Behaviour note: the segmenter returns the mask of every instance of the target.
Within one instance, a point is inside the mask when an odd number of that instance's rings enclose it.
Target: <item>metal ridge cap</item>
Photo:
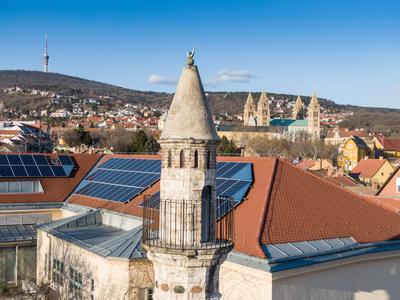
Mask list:
[[[336,251],[332,250],[319,252],[312,255],[300,255],[282,259],[267,259],[270,266],[272,272],[282,270],[299,267],[307,265],[315,264],[348,257],[372,253],[382,252],[394,250],[400,250],[400,240],[390,241],[376,242],[352,245],[336,249],[341,251]]]

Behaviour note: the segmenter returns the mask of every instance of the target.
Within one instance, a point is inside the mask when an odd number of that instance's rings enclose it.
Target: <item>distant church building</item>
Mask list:
[[[262,91],[258,104],[257,111],[257,124],[260,126],[269,126],[270,124],[270,112],[268,98],[265,92],[266,91]]]
[[[255,107],[254,103],[253,98],[250,92],[249,93],[245,104],[244,111],[244,122],[245,126],[256,126],[256,116]]]
[[[320,138],[320,105],[317,98],[316,93],[315,91],[314,91],[310,104],[308,108],[308,133],[314,138]]]
[[[304,105],[302,101],[300,96],[298,96],[296,100],[295,105],[293,108],[292,117],[292,119],[296,120],[297,119],[304,119],[305,115],[304,110]]]
[[[264,90],[261,94],[257,107],[257,111],[256,111],[252,95],[249,93],[245,104],[243,121],[245,126],[280,127],[283,131],[284,138],[294,139],[305,134],[309,135],[312,140],[320,140],[320,106],[315,92],[314,92],[309,106],[307,112],[300,96],[297,97],[293,110],[291,119],[279,118],[271,119],[268,97]]]

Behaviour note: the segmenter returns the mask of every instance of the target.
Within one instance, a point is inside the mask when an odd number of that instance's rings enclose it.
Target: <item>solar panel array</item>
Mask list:
[[[50,157],[42,154],[38,155],[22,154],[5,154],[0,156],[0,178],[27,177],[65,177],[69,176],[74,166],[73,162],[69,156],[65,155],[54,157]]]
[[[83,181],[77,188],[76,194],[79,194],[102,199],[125,203],[144,191],[151,185],[160,179],[161,164],[160,160],[148,159],[112,158],[95,168]],[[253,179],[251,165],[250,163],[223,162],[217,162],[217,185],[216,190],[217,196],[229,198],[234,200],[238,203],[242,200],[251,184]],[[151,198],[152,203],[151,206],[159,207],[159,192]]]
[[[217,197],[222,198],[218,202],[221,206],[216,208],[218,218],[224,214],[232,208],[229,201],[223,201],[223,199],[232,199],[236,204],[240,203],[243,199],[253,181],[252,168],[251,163],[221,162],[217,162],[217,178],[216,193]],[[160,193],[158,192],[146,199],[139,205],[149,207],[158,209],[160,204]]]
[[[85,179],[78,188],[76,193],[79,194],[102,199],[120,202],[126,202],[142,192],[155,182],[159,180],[160,174],[161,162],[158,160],[134,159],[112,158],[93,170]]]
[[[227,197],[232,199],[238,202],[242,201],[253,180],[252,174],[251,163],[221,162],[217,162],[216,171],[217,169],[216,178],[217,176],[216,189],[216,193],[218,197]]]

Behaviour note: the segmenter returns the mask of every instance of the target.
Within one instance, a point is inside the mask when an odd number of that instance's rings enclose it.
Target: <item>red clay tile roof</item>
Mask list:
[[[340,187],[347,186],[347,187],[352,186],[358,186],[361,184],[356,181],[356,180],[349,176],[345,174],[334,176],[328,176],[327,171],[328,170],[312,170],[308,172],[310,172],[315,175],[325,179],[326,180]]]
[[[367,196],[370,200],[381,206],[391,210],[394,212],[399,213],[400,211],[400,198],[390,198],[375,196]]]
[[[274,173],[274,178],[272,186],[272,191],[267,204],[267,212],[265,224],[261,233],[261,242],[267,244],[284,243],[340,237],[352,237],[360,243],[374,242],[400,238],[400,217],[394,213],[377,205],[370,201],[349,191],[338,187],[310,173],[301,170],[280,160]]]
[[[67,178],[39,178],[44,191],[44,193],[20,194],[0,194],[0,203],[33,203],[56,202],[63,202],[72,193],[75,188],[85,176],[88,172],[96,163],[100,159],[101,155],[95,155],[73,154],[72,156],[78,166],[77,170],[72,172],[71,176]],[[20,178],[16,179],[0,179],[0,181],[15,181],[32,180],[25,178]]]
[[[382,136],[377,136],[377,138],[382,145],[384,150],[389,151],[400,151],[400,139],[391,138],[387,138]]]
[[[400,217],[390,210],[380,206],[372,201],[339,187],[335,184],[311,173],[302,170],[280,159],[264,157],[219,157],[217,161],[232,161],[249,162],[253,164],[254,181],[244,201],[235,208],[235,250],[253,256],[265,258],[265,254],[261,246],[263,244],[286,243],[299,241],[312,240],[351,236],[361,243],[366,242],[374,242],[400,238]],[[137,205],[142,202],[145,195],[151,195],[159,190],[159,181],[142,194],[125,204],[78,195],[73,195],[69,198],[68,202],[96,208],[101,208],[142,217],[142,209]],[[128,156],[120,155],[117,157],[138,158],[160,158],[157,156]],[[113,155],[105,155],[102,162],[117,156]]]
[[[332,138],[336,137],[336,132],[340,133],[339,134],[339,137],[349,137],[353,136],[366,137],[368,136],[368,133],[366,131],[362,130],[349,130],[345,128],[332,128],[334,129],[329,129],[327,133],[327,138]]]
[[[352,171],[351,173],[360,176],[358,177],[368,178],[372,178],[379,170],[384,164],[387,161],[384,159],[363,159],[358,162],[356,166]]]
[[[304,170],[307,170],[315,165],[315,161],[311,159],[307,159],[300,162],[301,163],[296,164],[296,166]]]

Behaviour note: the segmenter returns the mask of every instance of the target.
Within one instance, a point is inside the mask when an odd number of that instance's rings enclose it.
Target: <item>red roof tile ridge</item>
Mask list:
[[[378,205],[376,202],[369,199],[365,196],[363,196],[351,190],[345,188],[341,186],[336,185],[328,180],[327,180],[324,178],[316,175],[310,172],[308,172],[300,168],[296,168],[303,172],[312,176],[317,179],[325,182],[326,183],[327,183],[335,188],[339,189],[347,193],[354,195],[358,198],[362,200],[362,201],[366,201],[379,207],[384,208],[389,211],[389,212],[394,213],[393,211],[385,207]],[[280,159],[277,159],[282,162],[292,167],[296,167],[296,166],[290,163]]]
[[[273,191],[273,187],[274,181],[276,175],[278,163],[279,163],[280,159],[276,158],[275,159],[273,169],[273,171],[271,175],[271,179],[268,186],[266,200],[264,204],[262,216],[264,217],[260,220],[257,236],[258,234],[258,245],[259,249],[263,252],[261,246],[263,243],[262,242],[264,229],[269,225],[266,223],[270,222],[267,217],[269,209],[269,207],[271,203],[270,198],[271,200],[271,195]]]

